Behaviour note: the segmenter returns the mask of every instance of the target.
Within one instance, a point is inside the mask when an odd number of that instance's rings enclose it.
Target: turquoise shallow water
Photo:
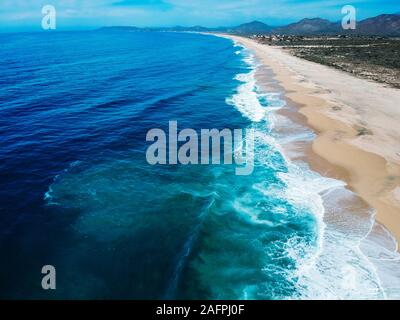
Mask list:
[[[250,52],[226,39],[194,34],[110,32],[72,32],[74,33],[0,35],[5,48],[0,54],[2,78],[0,95],[1,163],[1,253],[6,263],[1,265],[0,294],[5,297],[31,298],[234,299],[350,298],[367,291],[367,298],[384,296],[375,268],[365,267],[366,255],[357,251],[358,242],[370,231],[373,221],[368,210],[360,207],[357,232],[351,235],[339,225],[340,218],[326,219],[327,203],[338,209],[345,204],[331,200],[353,196],[344,191],[342,182],[324,178],[308,169],[306,164],[290,162],[280,144],[282,138],[275,128],[286,125],[274,112],[286,105],[279,92],[262,92],[255,80],[256,61]],[[248,176],[235,176],[235,167],[230,165],[208,166],[150,166],[146,161],[146,132],[154,127],[167,130],[169,121],[178,121],[179,129],[252,128],[257,132],[254,173]],[[51,293],[40,290],[40,268],[47,263],[57,267],[58,289]],[[356,273],[355,286],[345,290],[342,274]]]

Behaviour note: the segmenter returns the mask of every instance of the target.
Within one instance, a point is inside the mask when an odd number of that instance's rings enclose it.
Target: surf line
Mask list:
[[[193,129],[184,129],[178,132],[178,125],[177,121],[169,121],[169,128],[168,135],[163,129],[152,129],[146,134],[146,142],[154,142],[148,148],[146,152],[146,160],[151,165],[175,165],[179,164],[186,165],[210,165],[208,164],[219,165],[221,164],[230,165],[236,164],[235,173],[240,176],[249,175],[253,173],[254,169],[254,147],[256,131],[252,128],[240,129],[225,129],[221,130],[215,129],[201,129],[199,134]]]

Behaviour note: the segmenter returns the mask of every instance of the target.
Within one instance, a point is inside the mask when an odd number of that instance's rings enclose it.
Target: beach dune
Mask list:
[[[376,210],[378,221],[384,225],[400,240],[400,90],[387,87],[381,84],[359,78],[347,73],[293,56],[281,48],[261,44],[252,39],[228,35],[227,37],[243,45],[254,52],[260,62],[270,68],[285,91],[286,99],[299,106],[299,112],[305,116],[308,124],[318,135],[312,146],[314,152],[332,164],[345,170],[348,187],[355,192]]]

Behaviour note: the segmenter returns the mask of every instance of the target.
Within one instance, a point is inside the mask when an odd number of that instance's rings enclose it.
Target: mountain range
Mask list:
[[[359,35],[400,36],[400,12],[393,14],[384,14],[357,22],[357,26],[356,30],[343,30],[340,22],[332,22],[328,20],[319,18],[303,19],[298,22],[284,26],[274,27],[259,21],[255,21],[237,26],[233,27],[229,27],[209,28],[201,26],[185,27],[179,26],[168,28],[148,28],[126,27],[105,27],[101,30],[113,30],[118,29],[138,31],[176,31],[199,32],[222,32],[242,35],[265,34],[308,35],[350,34]]]

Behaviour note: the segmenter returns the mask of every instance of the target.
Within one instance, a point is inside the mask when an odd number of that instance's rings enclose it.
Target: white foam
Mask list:
[[[240,74],[236,76],[236,80],[243,82],[238,88],[236,93],[231,97],[226,99],[226,103],[227,103],[233,106],[244,116],[250,120],[254,122],[259,122],[266,119],[267,110],[261,104],[259,100],[258,95],[256,91],[256,82],[254,74],[256,72],[252,71],[247,74]]]
[[[376,299],[385,298],[385,294],[376,271],[374,267],[360,249],[359,245],[364,235],[369,232],[371,221],[372,212],[365,211],[364,217],[353,215],[345,209],[344,203],[339,200],[349,197],[346,201],[350,201],[354,194],[339,185],[322,193],[322,197],[318,201],[319,211],[322,215],[318,215],[319,223],[325,226],[319,230],[318,249],[313,256],[304,256],[296,254],[299,250],[288,253],[297,261],[299,267],[292,276],[298,280],[296,284],[298,288],[299,298],[306,299]],[[358,227],[353,228],[353,224]]]
[[[288,199],[298,202],[303,198],[312,204],[311,208],[319,220],[319,248],[313,253],[308,246],[294,249],[288,244],[288,255],[297,261],[298,267],[292,276],[296,281],[299,294],[296,298],[309,299],[396,299],[400,298],[400,256],[397,250],[398,246],[394,237],[382,226],[378,227],[375,221],[375,212],[364,203],[357,195],[346,189],[343,182],[322,177],[313,179],[309,169],[289,165],[289,173],[280,177],[287,182],[288,190]],[[314,134],[307,131],[295,130],[287,136],[278,138],[279,143],[302,141],[308,141]],[[299,184],[302,173],[306,178],[303,184]],[[321,197],[314,197],[313,192],[319,193]],[[295,197],[290,194],[290,190],[294,191]],[[293,171],[303,171],[293,175]],[[323,185],[327,182],[326,189]],[[309,254],[303,255],[308,250]]]
[[[296,236],[286,243],[286,254],[296,261],[297,269],[289,275],[297,288],[298,294],[292,298],[309,299],[375,299],[400,297],[400,270],[399,265],[400,257],[397,251],[397,244],[388,232],[380,232],[380,236],[373,236],[374,214],[368,207],[357,207],[358,197],[345,188],[346,184],[341,181],[324,177],[310,170],[307,164],[292,163],[286,155],[280,144],[299,141],[308,141],[314,137],[314,132],[299,130],[279,138],[279,144],[268,130],[258,130],[256,137],[270,148],[258,148],[256,158],[270,159],[271,148],[284,156],[289,172],[279,174],[280,179],[286,184],[286,188],[267,187],[263,184],[257,183],[252,187],[268,197],[275,193],[276,197],[287,199],[297,207],[307,209],[313,213],[317,221],[317,246],[312,246]],[[275,111],[285,107],[285,102],[279,93],[260,93],[255,78],[257,63],[253,55],[244,49],[244,61],[249,65],[250,73],[237,75],[236,79],[241,82],[237,94],[226,100],[250,120],[257,123],[267,120],[270,130],[276,123]],[[246,199],[238,198],[234,204],[235,208],[246,215],[253,223],[268,225],[272,223],[260,218],[255,208],[249,209],[246,205]],[[351,212],[355,207],[358,212]]]
[[[346,184],[341,181],[323,177],[309,169],[307,165],[300,162],[292,163],[289,158],[285,157],[289,169],[287,173],[281,173],[280,177],[285,183],[287,188],[281,191],[287,199],[299,207],[309,207],[317,219],[318,223],[318,244],[315,249],[298,239],[291,239],[287,244],[287,255],[296,261],[298,267],[290,276],[296,284],[298,295],[292,298],[309,299],[382,299],[392,297],[399,293],[397,289],[391,289],[389,293],[377,266],[361,248],[362,243],[371,232],[374,221],[374,212],[369,208],[354,194],[345,188]],[[286,139],[292,142],[297,139],[308,140],[309,134],[301,135],[299,130]],[[369,243],[368,248],[376,248],[376,244]],[[285,142],[285,138],[280,137],[279,143]],[[397,255],[397,251],[390,253]],[[284,150],[280,149],[284,155]]]
[[[260,93],[259,92],[258,97],[261,101],[265,100],[267,103],[268,109],[272,111],[276,111],[286,106],[286,101],[282,100],[281,97],[281,93],[273,92],[271,93]]]
[[[377,223],[374,223],[373,228],[366,238],[361,241],[360,247],[362,251],[368,258],[375,267],[387,299],[400,299],[400,255],[398,252],[398,245],[397,241],[391,233],[383,226]]]
[[[254,55],[250,51],[243,47],[243,50],[239,52],[243,55],[243,60],[248,66],[250,72],[236,75],[235,79],[243,83],[237,88],[237,93],[226,99],[226,103],[233,106],[246,118],[253,122],[267,121],[269,125],[269,129],[273,127],[275,121],[273,112],[285,106],[286,102],[280,98],[281,94],[279,93],[259,93],[260,89],[257,85],[256,76],[255,78],[256,71],[259,65]],[[236,43],[237,46],[240,46]]]

